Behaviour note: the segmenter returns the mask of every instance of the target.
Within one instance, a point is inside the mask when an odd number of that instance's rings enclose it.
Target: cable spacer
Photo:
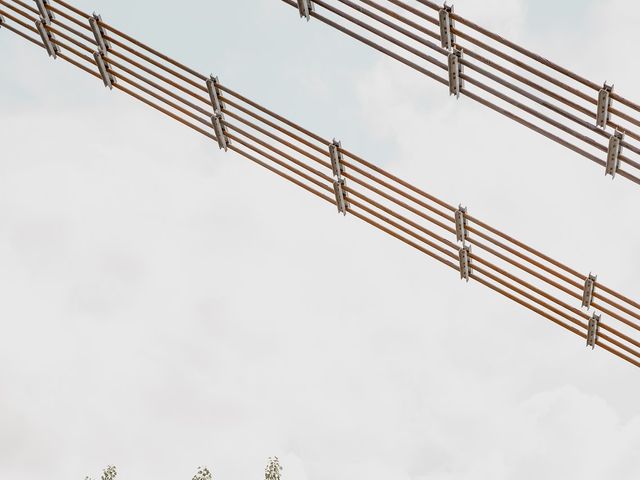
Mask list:
[[[103,20],[99,14],[94,13],[92,17],[89,17],[89,21],[91,29],[93,33],[100,52],[106,57],[107,54],[111,47],[109,41],[105,38],[106,34],[100,23]]]
[[[463,246],[468,236],[467,228],[468,222],[466,217],[467,209],[466,207],[462,207],[460,204],[459,207],[455,212],[456,237],[458,242],[462,242]]]
[[[611,107],[612,101],[610,97],[613,90],[614,85],[609,85],[605,82],[602,89],[599,90],[597,107],[596,118],[596,126],[604,128],[606,127],[608,122],[610,119],[610,113],[609,111]]]
[[[586,345],[591,347],[593,350],[597,343],[599,330],[599,326],[601,318],[601,315],[594,312],[589,320],[588,325],[588,330],[587,334]]]
[[[461,60],[463,53],[462,49],[454,47],[452,51],[448,56],[449,87],[450,95],[455,95],[457,99],[459,97],[461,89],[464,85],[464,81],[462,78],[463,71],[463,66],[460,60]]]
[[[340,181],[345,170],[343,163],[343,158],[342,154],[340,150],[341,146],[341,142],[334,139],[332,143],[329,146],[333,175]]]
[[[449,6],[445,3],[442,9],[439,10],[439,15],[441,38],[441,46],[447,50],[451,50],[456,42],[456,38],[454,34],[453,35],[454,22],[451,16],[453,12],[453,6]]]
[[[228,146],[230,145],[230,141],[227,136],[227,132],[224,123],[224,117],[221,111],[216,111],[211,117],[211,119],[216,137],[218,142],[219,148],[227,151]]]
[[[344,178],[339,178],[341,179],[334,180],[333,184],[336,201],[337,208],[339,213],[346,215],[347,211],[350,207],[348,198],[348,194],[345,189],[346,185],[346,182]]]
[[[471,263],[471,247],[467,245],[464,246],[459,249],[459,257],[460,275],[461,279],[465,280],[468,282],[471,274],[473,271]]]
[[[305,17],[307,21],[309,21],[311,14],[314,10],[314,5],[313,0],[297,0],[298,4],[299,13],[301,18]]]
[[[225,109],[222,93],[219,87],[220,83],[218,77],[215,77],[211,74],[210,77],[206,82],[207,88],[214,111],[224,111]]]
[[[46,50],[49,56],[56,59],[59,52],[58,46],[54,44],[55,37],[52,33],[47,30],[44,23],[40,20],[36,20],[36,27],[40,35]]]
[[[596,285],[597,275],[593,275],[590,273],[588,277],[585,281],[582,300],[582,307],[590,308],[593,298],[594,291]]]
[[[6,23],[6,19],[0,14],[0,27],[1,29],[2,25]]]
[[[49,6],[49,0],[35,0],[37,7],[39,11],[42,22],[46,25],[50,25],[52,20],[55,18],[54,14],[48,10],[47,6]]]
[[[619,131],[616,129],[614,133],[611,136],[609,140],[605,175],[611,175],[614,179],[619,166],[619,157],[622,151],[621,143],[624,138],[624,133]]]
[[[94,58],[100,74],[102,78],[104,85],[110,89],[113,89],[113,85],[117,82],[115,77],[112,73],[108,64],[106,60],[106,55],[99,51],[93,53]]]

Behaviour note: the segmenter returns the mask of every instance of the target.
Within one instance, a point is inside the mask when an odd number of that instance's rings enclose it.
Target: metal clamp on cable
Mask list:
[[[5,22],[6,22],[5,18],[1,15],[0,16],[0,29]]]
[[[460,275],[461,279],[465,280],[468,282],[471,274],[473,271],[471,263],[471,247],[467,245],[464,246],[459,249],[459,257]]]
[[[102,19],[100,15],[95,13],[89,19],[90,26],[93,33],[100,52],[105,56],[106,56],[111,47],[110,43],[106,38],[105,32],[100,23]]]
[[[585,281],[582,300],[582,307],[590,308],[593,298],[597,277],[597,275],[593,275],[590,273],[588,277]]]
[[[52,20],[55,18],[53,13],[49,11],[47,7],[49,4],[49,0],[35,0],[37,7],[39,11],[42,22],[46,25],[50,25]]]
[[[587,336],[586,345],[591,347],[593,349],[597,343],[599,330],[599,324],[601,319],[601,315],[594,312],[591,318],[589,319]]]
[[[598,96],[597,110],[596,119],[596,126],[604,128],[606,127],[608,122],[610,119],[610,112],[609,112],[612,102],[610,95],[613,91],[613,85],[609,85],[605,82],[602,89],[600,89]]]
[[[227,135],[227,131],[224,122],[224,118],[222,112],[216,111],[211,117],[211,119],[216,137],[218,142],[219,148],[227,151],[228,146],[230,145],[230,141]]]
[[[606,170],[605,175],[611,175],[614,179],[619,166],[619,157],[622,151],[621,143],[624,137],[624,133],[617,130],[611,135],[609,142],[606,166]]]
[[[102,52],[94,52],[93,55],[100,74],[103,81],[104,85],[110,89],[113,89],[113,85],[116,83],[116,79],[111,72],[110,68],[107,62],[106,57]]]
[[[455,47],[448,56],[448,63],[449,83],[450,95],[455,95],[457,99],[459,97],[461,89],[464,85],[464,82],[462,78],[463,71],[463,66],[460,60],[461,60],[463,52],[462,49]]]
[[[106,36],[105,32],[100,23],[102,19],[100,15],[95,13],[89,19],[90,26],[95,38],[98,47],[98,51],[93,53],[94,58],[105,87],[112,89],[114,84],[116,83],[116,77],[112,74],[110,66],[108,62],[108,53],[111,47],[109,41],[105,38]]]
[[[343,163],[343,158],[342,154],[340,150],[341,146],[341,142],[334,139],[332,144],[329,145],[329,148],[332,166],[333,174],[340,181],[345,170]]]
[[[225,106],[223,98],[222,93],[219,87],[220,83],[218,77],[215,77],[211,74],[209,79],[207,79],[206,84],[207,88],[214,111],[218,111],[221,112],[225,110]]]
[[[41,37],[42,41],[49,56],[56,59],[59,52],[59,48],[55,43],[55,38],[53,33],[49,32],[46,27],[42,20],[36,20],[36,27]]]
[[[309,21],[311,14],[314,10],[314,5],[313,0],[296,0],[298,1],[298,5],[300,16],[301,18],[305,17],[307,21]]]
[[[207,90],[209,94],[214,113],[211,119],[216,137],[218,142],[219,148],[226,151],[230,143],[224,123],[224,116],[223,111],[225,107],[221,92],[219,86],[219,79],[210,74],[210,78],[206,82]]]
[[[336,201],[337,208],[339,213],[346,215],[347,211],[350,207],[348,198],[348,194],[345,189],[346,185],[346,182],[344,178],[337,179],[339,180],[334,180],[333,184]]]
[[[467,211],[466,207],[462,207],[460,204],[459,207],[455,212],[456,237],[458,242],[462,242],[464,246],[466,240],[468,237],[467,227],[468,223],[466,215]]]
[[[336,198],[336,203],[339,213],[346,214],[349,207],[348,194],[345,189],[346,185],[346,180],[343,176],[345,169],[343,162],[343,156],[340,150],[341,146],[341,142],[334,139],[332,143],[329,145],[329,149],[334,179],[334,191]]]
[[[452,49],[456,41],[455,35],[453,34],[454,22],[451,16],[453,12],[453,6],[449,6],[445,3],[442,9],[439,10],[439,15],[441,38],[441,46],[448,50]]]

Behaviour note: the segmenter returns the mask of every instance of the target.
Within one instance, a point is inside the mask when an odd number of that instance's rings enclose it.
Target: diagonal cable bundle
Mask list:
[[[286,4],[299,9],[301,17],[316,19],[367,45],[447,87],[451,95],[467,97],[503,115],[590,160],[601,167],[606,175],[624,177],[640,186],[640,106],[615,92],[612,85],[599,85],[526,49],[455,13],[452,7],[439,5],[427,0],[281,0]]]
[[[339,212],[365,222],[458,272],[462,279],[475,281],[506,297],[584,339],[589,347],[597,346],[640,368],[640,303],[611,289],[591,274],[585,275],[470,215],[465,208],[454,206],[403,180],[344,148],[340,142],[322,137],[283,117],[221,83],[216,77],[201,74],[104,22],[99,15],[88,15],[64,1],[35,0],[35,5],[21,0],[0,0],[0,26],[41,47],[53,58],[60,58],[102,81],[105,86],[125,93],[216,142],[221,149],[232,151],[284,178],[337,208]]]

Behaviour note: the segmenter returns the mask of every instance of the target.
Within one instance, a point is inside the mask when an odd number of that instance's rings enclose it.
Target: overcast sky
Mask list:
[[[640,479],[640,371],[603,351],[586,349],[581,339],[477,284],[461,282],[452,271],[289,184],[125,96],[105,89],[99,82],[4,30],[0,32],[0,478],[15,480],[73,480],[96,475],[108,464],[118,465],[121,479],[189,480],[199,465],[209,465],[217,480],[260,479],[268,455],[280,456],[286,480]],[[76,0],[72,3],[203,72],[218,74],[223,82],[322,135],[341,139],[344,146],[454,204],[464,202],[472,213],[583,272],[594,271],[612,287],[637,299],[640,292],[640,228],[637,221],[638,187],[620,178],[612,181],[594,164],[463,98],[456,102],[443,87],[318,23],[300,21],[296,11],[277,0],[156,1]],[[631,0],[457,0],[455,10],[599,82],[610,80],[628,98],[640,100],[640,66],[633,53],[640,16],[640,4]]]

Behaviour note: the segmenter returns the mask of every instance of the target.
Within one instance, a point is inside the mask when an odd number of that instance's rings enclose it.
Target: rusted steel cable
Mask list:
[[[394,231],[383,225],[374,221],[358,212],[357,210],[351,210],[349,214],[364,221],[397,239],[421,252],[426,254],[435,259],[448,266],[454,270],[458,271],[458,267],[454,262],[444,259],[416,243],[400,235]]]
[[[518,116],[503,108],[496,105],[464,88],[460,93],[474,100],[548,138],[566,147],[603,167],[605,166],[605,162],[596,156],[550,132]],[[336,23],[316,12],[311,12],[312,16],[375,49],[401,62],[417,71],[433,78],[434,74],[409,60]],[[401,42],[394,40],[390,36],[380,32],[381,36],[398,46],[406,49],[420,58],[429,61],[440,68],[444,69],[447,67],[442,63]],[[325,7],[332,12],[337,12],[344,17],[353,18],[320,0],[316,0],[317,4]],[[640,185],[640,179],[621,169],[617,171],[622,176]],[[475,84],[492,93],[497,91],[480,83],[476,80],[472,79]],[[281,0],[292,6],[296,4],[290,0]],[[567,128],[554,121],[556,127],[560,126],[566,132]],[[437,76],[439,82],[448,85],[446,81]],[[502,100],[508,99],[504,95],[499,94]],[[365,26],[369,31],[376,30],[371,27]],[[359,24],[363,23],[354,18],[355,23]],[[509,98],[508,102],[513,103]],[[519,101],[518,105],[523,106]],[[536,115],[540,117],[541,113]]]
[[[44,44],[37,40],[30,37],[26,34],[21,31],[10,25],[3,24],[2,27],[18,35],[24,39],[40,47],[44,48]],[[0,9],[0,14],[10,19],[15,21],[10,14],[7,13]]]
[[[345,157],[346,179],[372,193],[373,197],[350,185],[346,188],[353,206],[346,212],[374,226],[456,270],[457,244],[423,225],[424,220],[450,234],[455,232],[453,216],[455,208],[340,147]],[[226,135],[233,141],[229,149],[271,170],[334,205],[327,147],[328,141],[225,87],[219,88],[234,99],[225,97],[227,115],[252,130],[255,134],[226,121],[225,125],[235,133]],[[117,82],[114,87],[195,130],[213,140],[212,127],[208,120],[211,104],[207,98],[184,87],[152,69],[145,70],[131,63],[130,57],[114,50],[109,52],[120,60],[109,59],[114,77],[143,93],[146,97]],[[550,293],[484,258],[480,253],[484,251],[513,266],[509,256],[478,242],[475,238],[468,238],[480,249],[471,255],[484,284],[549,319],[579,334],[574,328],[556,317],[585,326],[572,315],[586,320],[590,316]],[[94,60],[76,49],[91,52],[94,44],[84,45],[82,36],[75,38],[61,31],[62,25],[56,23],[49,28],[59,37],[55,41],[64,52],[58,56],[98,78]],[[556,277],[579,290],[580,284],[516,249],[522,249],[554,266],[562,265],[517,242],[510,242],[506,234],[498,234],[489,227],[487,231],[502,238],[498,240],[481,233],[497,247]],[[602,348],[636,365],[634,360],[623,352],[638,357],[638,341],[603,321],[601,328],[608,333],[601,334]],[[613,302],[613,307],[626,315],[635,316],[636,302],[606,291],[629,307],[602,296],[599,300]],[[175,79],[178,72],[165,70],[157,60],[151,59],[153,65]],[[471,233],[485,226],[478,221],[472,231],[473,218],[469,217]],[[291,175],[256,157],[266,159],[297,176]],[[584,276],[566,266],[565,271],[583,280]],[[436,214],[444,220],[439,220],[425,213],[422,208]],[[614,311],[612,317],[627,320],[622,314]],[[133,47],[125,52],[141,58]],[[34,27],[22,22],[29,32],[35,33]],[[126,66],[122,62],[142,70],[142,74]],[[547,300],[565,309],[569,314],[546,302]],[[90,68],[69,56],[75,56],[90,66]],[[326,170],[326,174],[310,165],[314,164]],[[421,220],[413,221],[407,214],[415,215]],[[546,275],[538,274],[537,279],[544,281]],[[199,90],[206,91],[202,85],[195,82]],[[379,186],[375,186],[359,177],[363,177]],[[574,299],[578,293],[568,290]],[[433,202],[436,207],[417,197]],[[469,277],[479,281],[477,274]],[[196,102],[183,96],[190,95]],[[392,202],[386,206],[382,201]]]
[[[533,311],[539,315],[553,322],[579,336],[586,339],[586,333],[578,328],[568,325],[537,307],[526,302],[514,295],[489,282],[485,279],[472,272],[470,278],[499,293],[517,303]]]

